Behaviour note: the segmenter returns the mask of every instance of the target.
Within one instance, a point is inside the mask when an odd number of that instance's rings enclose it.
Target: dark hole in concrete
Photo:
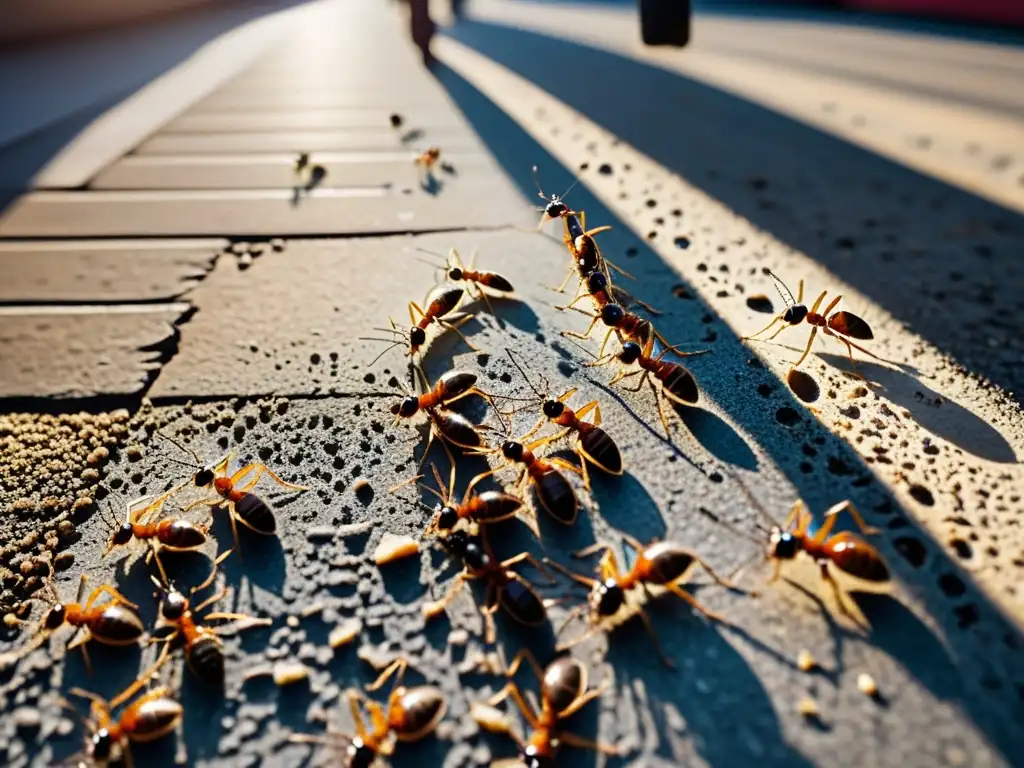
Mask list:
[[[896,549],[913,567],[918,568],[924,565],[927,557],[927,551],[923,544],[916,538],[908,537],[900,537],[893,542]]]
[[[679,236],[674,239],[674,243],[678,248],[683,249],[688,249],[690,245],[691,241],[687,237]]]
[[[755,294],[748,297],[746,301],[748,308],[754,311],[765,313],[772,313],[774,309],[773,305],[769,297],[764,294]]]
[[[928,506],[933,506],[935,502],[932,492],[927,488],[918,484],[914,484],[910,486],[909,491],[910,495],[917,501],[922,504]]]
[[[943,574],[939,580],[939,586],[946,595],[950,597],[958,597],[963,595],[966,591],[966,586],[962,580],[953,574]]]
[[[820,387],[813,377],[799,370],[791,370],[787,376],[787,382],[794,393],[798,398],[804,402],[815,402],[820,396]]]
[[[787,406],[783,406],[776,410],[776,419],[779,423],[789,427],[791,427],[801,422],[800,414],[794,409]]]

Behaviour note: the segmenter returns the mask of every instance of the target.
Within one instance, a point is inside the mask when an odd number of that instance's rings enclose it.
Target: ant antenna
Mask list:
[[[183,452],[191,455],[195,460],[195,464],[191,465],[174,459],[170,457],[166,457],[169,461],[194,468],[203,468],[202,461],[196,452],[186,447],[176,440],[156,429],[154,434],[169,442],[178,448]]]
[[[516,359],[511,349],[510,348],[506,348],[507,355],[512,362],[519,371],[530,388],[539,399],[543,401],[545,399],[545,395],[538,391],[531,381],[525,370]]]
[[[570,186],[564,192],[559,199],[562,200],[573,190],[580,180],[578,174],[577,176]]]
[[[382,342],[386,343],[388,346],[366,366],[371,367],[378,361],[388,352],[395,347],[405,344],[404,339],[399,341],[374,337],[359,337],[359,340],[366,340]]]
[[[540,182],[538,169],[538,165],[532,165],[532,171],[533,177],[538,190],[538,194],[542,199],[547,200],[547,197],[544,193]]]
[[[769,524],[768,528],[756,521],[754,523],[758,528],[766,533],[770,533],[770,529],[781,527],[780,523],[774,518],[770,514],[744,483],[733,474],[732,479],[736,482],[753,507],[765,521]]]
[[[790,290],[780,278],[771,271],[770,270],[766,273],[772,278],[781,297],[787,306],[794,306],[796,302]]]
[[[699,511],[705,516],[717,524],[733,533],[759,545],[763,545],[764,541],[730,522],[725,520],[713,512],[704,507],[699,507]]]

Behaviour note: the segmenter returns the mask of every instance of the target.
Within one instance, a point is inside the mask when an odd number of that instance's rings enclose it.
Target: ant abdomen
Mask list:
[[[483,523],[492,523],[510,518],[518,512],[522,505],[522,501],[516,497],[497,491],[486,491],[473,497],[469,503],[469,517]]]
[[[441,393],[443,398],[448,399],[452,398],[465,392],[474,386],[478,379],[477,375],[473,373],[464,371],[450,371],[441,376],[435,389]]]
[[[218,689],[224,688],[225,668],[223,650],[220,640],[213,633],[203,633],[188,646],[187,661],[190,668],[201,680]]]
[[[699,399],[699,391],[696,381],[691,373],[681,365],[669,364],[667,374],[661,379],[664,391],[669,398],[682,404],[696,404]]]
[[[138,615],[132,610],[124,606],[115,604],[105,607],[99,617],[91,623],[90,630],[98,641],[111,645],[129,645],[138,641],[144,633],[145,629]]]
[[[192,523],[186,520],[175,519],[161,522],[158,537],[162,546],[169,550],[176,550],[185,551],[195,549],[206,543],[206,534]]]
[[[274,535],[277,529],[272,507],[262,498],[252,493],[245,493],[234,504],[238,519],[255,532],[266,535]]]
[[[533,476],[537,497],[543,507],[553,518],[566,525],[572,525],[575,521],[578,511],[578,502],[574,491],[568,480],[558,471],[554,469],[548,469]]]
[[[841,570],[857,578],[874,583],[882,583],[890,581],[891,577],[888,567],[875,548],[851,532],[843,531],[829,538],[826,544],[831,561]]]
[[[643,576],[646,583],[658,585],[665,585],[678,580],[688,571],[695,561],[693,554],[672,542],[657,542],[641,553],[646,565]]]
[[[612,438],[600,427],[593,426],[581,432],[580,437],[580,445],[586,458],[605,472],[615,475],[621,474],[623,470],[623,463],[620,451]]]
[[[543,624],[546,619],[546,612],[543,602],[536,593],[525,584],[517,579],[511,579],[500,592],[499,600],[507,612],[517,621],[525,625],[534,626]]]
[[[847,311],[839,311],[829,317],[827,323],[829,328],[851,338],[862,340],[870,340],[874,338],[872,330],[866,322],[861,318]]]
[[[446,441],[458,446],[468,448],[477,448],[482,446],[482,439],[475,426],[466,418],[458,414],[446,412],[436,412],[434,422],[438,430]]]

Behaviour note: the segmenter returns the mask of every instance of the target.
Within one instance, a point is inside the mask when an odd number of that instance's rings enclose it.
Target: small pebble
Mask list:
[[[818,718],[820,715],[820,711],[816,702],[811,698],[806,696],[797,703],[797,713],[806,718]]]
[[[269,243],[273,251],[278,252],[283,251],[285,246],[285,241],[281,238],[272,238]]]
[[[286,619],[286,625],[291,628],[299,628],[300,624],[299,618],[293,615],[289,615]]]
[[[40,711],[33,707],[24,706],[15,710],[13,714],[13,720],[18,730],[25,731],[36,731],[41,727],[42,717]]]
[[[399,559],[411,556],[419,552],[418,542],[408,536],[400,536],[386,532],[375,550],[374,559],[378,566],[383,565]]]
[[[273,677],[275,684],[281,687],[303,681],[307,679],[309,673],[307,667],[301,663],[293,662],[279,662],[273,666]]]
[[[448,641],[451,646],[465,646],[469,639],[469,634],[467,630],[463,629],[456,629],[449,634]]]
[[[345,620],[345,621],[333,629],[329,635],[328,642],[332,649],[336,649],[345,646],[354,640],[362,630],[362,622],[356,618]]]
[[[797,665],[800,670],[804,672],[809,672],[818,667],[817,662],[809,650],[804,649],[800,651],[797,660]]]
[[[860,691],[867,696],[874,698],[878,696],[879,692],[877,684],[873,678],[868,673],[862,673],[858,675],[857,682],[857,686]]]
[[[142,446],[138,444],[131,444],[125,450],[125,454],[130,461],[138,461],[144,456],[144,450]]]
[[[74,553],[66,551],[58,554],[54,560],[53,566],[55,571],[63,571],[69,569],[74,562],[75,558]]]

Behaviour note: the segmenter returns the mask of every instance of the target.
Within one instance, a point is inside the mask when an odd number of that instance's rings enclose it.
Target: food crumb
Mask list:
[[[862,673],[858,675],[857,682],[858,689],[864,694],[873,698],[878,696],[879,692],[877,684],[873,678],[868,673]]]
[[[815,669],[818,665],[816,660],[811,653],[806,649],[804,649],[799,652],[797,659],[797,665],[801,672],[809,672]]]

